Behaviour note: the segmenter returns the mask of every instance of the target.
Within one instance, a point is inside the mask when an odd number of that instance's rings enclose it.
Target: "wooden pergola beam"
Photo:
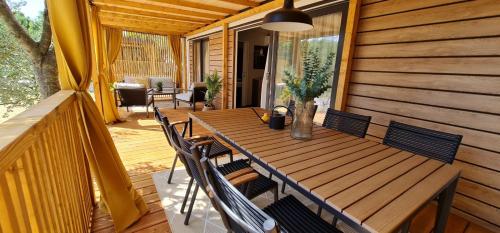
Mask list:
[[[101,11],[113,12],[131,15],[144,16],[160,18],[179,21],[195,23],[205,24],[213,22],[213,20],[203,19],[199,18],[195,18],[183,16],[175,15],[172,14],[159,11],[147,11],[131,8],[119,6],[100,5],[98,6]]]
[[[200,9],[215,12],[234,15],[232,14],[236,14],[240,11],[232,9],[221,7],[213,5],[194,2],[182,0],[142,0],[146,3],[162,3],[181,6],[183,7],[187,7],[196,9]]]
[[[188,16],[194,17],[219,20],[217,19],[223,19],[224,15],[206,13],[188,10],[178,9],[180,8],[162,6],[147,4],[139,2],[130,1],[122,0],[93,0],[93,3],[98,6],[120,6],[143,11],[161,12],[179,15],[181,16],[190,17]]]
[[[255,7],[259,5],[259,3],[254,1],[248,0],[220,0],[224,2],[232,3],[245,6],[251,7]]]
[[[285,0],[275,0],[256,7],[252,9],[248,10],[236,15],[223,19],[201,28],[190,32],[185,35],[190,36],[195,35],[197,34],[214,28],[222,26],[226,23],[230,24],[229,23],[237,21],[254,15],[259,13],[264,12],[278,8],[282,6],[284,1]]]
[[[177,32],[173,31],[169,31],[159,30],[147,28],[137,28],[125,26],[109,26],[107,27],[114,28],[126,31],[134,32],[151,34],[168,36],[169,35],[182,35],[182,33]]]
[[[135,20],[133,21],[152,23],[164,24],[168,26],[170,25],[176,27],[184,27],[192,29],[195,29],[201,26],[199,25],[201,24],[195,23],[186,22],[170,20],[154,17],[145,16],[131,15],[113,12],[104,11],[100,11],[98,14],[101,19],[104,18],[110,19],[114,18],[118,20]]]
[[[361,4],[362,0],[351,0],[349,4],[345,34],[344,45],[343,45],[341,65],[339,71],[339,78],[337,90],[336,94],[335,109],[340,111],[344,111],[347,103],[347,98],[349,90],[349,86],[351,73],[352,59],[354,54],[357,30],[358,23]]]

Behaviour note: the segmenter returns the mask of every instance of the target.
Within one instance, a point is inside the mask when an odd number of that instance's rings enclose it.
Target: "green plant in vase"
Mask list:
[[[220,91],[222,87],[222,81],[217,72],[218,71],[214,71],[214,73],[208,75],[205,79],[207,90],[205,94],[205,105],[203,109],[205,111],[215,109],[214,102],[217,95]]]
[[[314,104],[314,99],[320,96],[331,87],[329,84],[329,80],[333,75],[332,65],[334,57],[334,53],[330,53],[322,65],[319,55],[319,49],[305,51],[303,55],[303,71],[301,77],[297,75],[291,70],[284,70],[285,77],[284,81],[287,89],[291,94],[296,102],[293,122],[291,136],[297,139],[310,139],[312,136],[313,119],[316,108]]]
[[[158,82],[156,83],[157,91],[162,91],[163,89],[163,83],[162,82]]]

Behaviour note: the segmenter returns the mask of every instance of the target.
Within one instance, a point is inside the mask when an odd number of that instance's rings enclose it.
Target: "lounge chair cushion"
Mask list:
[[[145,86],[144,84],[134,83],[132,83],[118,82],[114,85],[116,89],[135,89],[144,88]]]
[[[162,82],[162,87],[165,88],[174,88],[175,86],[175,85],[172,79],[167,77],[149,77],[148,81],[150,89],[151,88],[155,88],[158,82]]]

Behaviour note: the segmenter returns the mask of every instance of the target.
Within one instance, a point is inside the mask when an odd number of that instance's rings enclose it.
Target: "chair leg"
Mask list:
[[[194,179],[192,177],[189,182],[188,187],[186,191],[186,192],[181,208],[180,212],[182,213],[180,214],[184,214],[185,207],[187,203],[187,199],[188,200],[191,189]]]
[[[285,191],[286,184],[287,183],[283,182],[281,190],[281,194],[282,192],[284,195]]]
[[[178,154],[176,154],[176,155],[173,162],[170,172],[169,177],[167,183],[170,184],[171,184],[171,179],[172,179],[176,164],[178,158]]]
[[[332,221],[332,225],[335,226],[337,226],[338,220],[339,219],[335,216],[334,216]]]
[[[193,194],[192,198],[191,199],[190,205],[188,209],[188,211],[185,218],[184,225],[188,225],[189,223],[189,221],[193,206],[194,206],[194,201],[195,203],[197,193],[199,188],[199,186],[200,185],[196,184]]]
[[[322,207],[318,206],[317,215],[320,216],[321,216],[322,212]]]
[[[274,202],[277,202],[279,199],[278,186],[276,185],[273,190],[274,194]]]
[[[126,109],[128,113],[129,111],[129,106],[126,106]]]
[[[218,159],[217,158],[219,157],[215,157],[215,165],[218,166]]]
[[[233,162],[233,155],[232,151],[229,152],[230,162]]]

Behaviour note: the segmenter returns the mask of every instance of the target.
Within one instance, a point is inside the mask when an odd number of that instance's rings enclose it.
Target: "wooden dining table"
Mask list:
[[[259,165],[310,199],[322,208],[332,213],[341,220],[359,232],[393,232],[400,229],[407,230],[412,217],[430,202],[436,199],[438,204],[434,232],[439,233],[444,232],[447,220],[460,171],[448,164],[408,152],[366,139],[357,137],[317,125],[313,126],[313,137],[309,140],[298,140],[290,137],[290,125],[282,130],[273,130],[261,121],[256,113],[261,114],[267,110],[258,108],[241,108],[237,109],[189,113],[190,121],[195,121],[214,133]]]

